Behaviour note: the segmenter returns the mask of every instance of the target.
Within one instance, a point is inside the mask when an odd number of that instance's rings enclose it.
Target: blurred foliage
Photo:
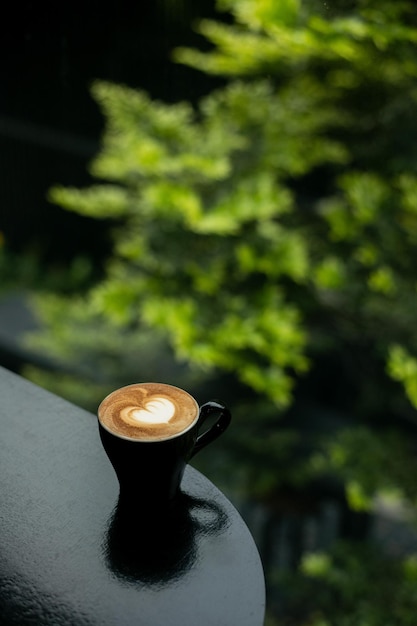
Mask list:
[[[417,471],[416,441],[392,426],[388,429],[374,429],[360,425],[343,429],[331,438],[324,437],[322,449],[314,453],[310,459],[312,475],[316,474],[320,475],[322,470],[329,471],[339,476],[346,485],[348,502],[353,510],[371,510],[374,496],[379,493],[392,493],[416,506],[417,502],[417,486],[414,477]]]
[[[289,616],[277,621],[273,620],[269,623],[284,626],[386,626],[390,625],[414,626],[417,607],[416,579],[417,575],[417,559],[415,554],[410,554],[406,559],[395,559],[386,557],[376,546],[359,544],[354,547],[350,544],[340,543],[329,553],[309,553],[303,559],[299,574],[278,576],[281,584],[285,584],[288,594],[286,598],[286,611]]]
[[[178,49],[175,60],[224,79],[224,86],[204,97],[195,108],[184,102],[167,105],[125,86],[96,81],[92,91],[107,121],[100,152],[90,166],[97,183],[86,189],[56,187],[49,192],[51,201],[70,211],[107,221],[114,232],[114,247],[102,278],[78,298],[40,298],[37,308],[48,329],[31,342],[74,371],[74,380],[61,380],[61,388],[73,393],[75,377],[105,386],[138,380],[142,371],[172,383],[171,363],[191,364],[183,380],[192,372],[200,380],[217,372],[233,376],[245,390],[235,408],[239,423],[234,435],[237,475],[245,479],[245,488],[269,500],[282,482],[297,486],[318,475],[336,475],[345,484],[347,500],[354,511],[369,510],[376,492],[390,491],[415,504],[415,435],[417,399],[417,275],[417,127],[414,120],[417,101],[417,15],[411,3],[388,0],[340,0],[331,3],[299,0],[218,0],[219,9],[228,12],[224,21],[203,20],[197,28],[210,45],[208,51]],[[391,563],[374,554],[361,554],[345,549],[334,555],[309,557],[300,570],[304,579],[300,597],[316,603],[308,615],[308,602],[296,623],[304,626],[410,624],[416,608],[412,582],[413,562]],[[339,427],[318,423],[314,433],[279,419],[302,395],[307,419],[309,398],[343,415]]]
[[[175,382],[173,378],[174,358],[165,342],[142,328],[111,328],[104,317],[97,313],[94,306],[89,305],[87,295],[65,297],[55,294],[42,293],[33,296],[36,303],[36,312],[41,320],[47,319],[53,330],[52,337],[48,325],[44,331],[31,333],[26,342],[29,348],[41,354],[47,354],[52,364],[56,364],[56,372],[43,371],[33,366],[25,368],[25,375],[38,384],[94,412],[103,397],[119,386],[140,380],[162,380],[185,386],[199,381],[198,374],[192,375],[179,364],[175,364]]]
[[[405,365],[405,344],[409,352],[417,351],[417,339],[412,322],[417,301],[415,273],[417,225],[414,125],[410,123],[417,96],[415,86],[417,29],[409,24],[407,4],[360,2],[351,14],[311,13],[301,1],[277,3],[241,0],[220,3],[220,7],[232,11],[236,23],[201,22],[200,29],[213,45],[213,51],[177,50],[176,59],[208,72],[235,77],[234,81],[203,99],[196,111],[185,102],[167,106],[127,87],[97,82],[92,90],[104,113],[107,124],[100,153],[92,164],[92,174],[104,182],[83,190],[57,187],[51,191],[51,200],[72,211],[116,222],[114,251],[104,278],[89,294],[88,304],[112,326],[127,328],[139,325],[162,331],[173,345],[178,357],[208,370],[218,368],[233,372],[240,380],[281,407],[289,404],[294,381],[323,350],[359,340],[372,346],[377,365],[389,358],[389,371],[410,390],[416,378]]]
[[[92,91],[107,120],[101,150],[90,167],[98,183],[85,189],[52,188],[49,199],[66,209],[108,222],[114,233],[114,248],[102,279],[78,299],[42,298],[37,310],[49,329],[31,342],[82,375],[114,385],[138,374],[137,353],[153,355],[152,345],[172,346],[174,357],[206,374],[229,371],[243,386],[252,389],[263,404],[257,411],[256,432],[246,439],[248,459],[266,445],[264,485],[280,482],[274,468],[281,445],[272,438],[289,438],[277,428],[276,416],[289,406],[306,372],[323,368],[323,357],[333,352],[340,361],[349,356],[348,379],[354,390],[343,409],[353,417],[373,422],[390,414],[402,414],[415,422],[398,383],[402,384],[410,402],[417,404],[417,335],[415,331],[417,236],[417,129],[414,123],[417,65],[415,15],[407,3],[361,1],[328,5],[298,1],[224,0],[218,6],[234,17],[225,23],[203,20],[198,28],[213,46],[208,52],[185,49],[175,51],[176,59],[197,69],[225,77],[225,86],[203,98],[196,108],[185,102],[167,105],[128,87],[96,81]],[[371,444],[373,437],[358,437],[363,456],[378,467],[382,478],[371,485],[393,482]],[[323,439],[321,465],[335,471],[334,452]],[[303,476],[316,465],[304,455]],[[350,481],[361,484],[359,468]],[[322,397],[326,392],[326,376],[322,377]],[[351,442],[348,432],[341,446]]]
[[[46,270],[44,262],[40,260],[37,249],[31,249],[18,253],[11,250],[5,237],[0,230],[0,295],[7,293],[17,288],[21,290],[39,290],[54,291],[64,294],[78,293],[90,286],[93,280],[93,261],[83,256],[76,256],[71,263],[66,265],[62,264],[50,265]]]

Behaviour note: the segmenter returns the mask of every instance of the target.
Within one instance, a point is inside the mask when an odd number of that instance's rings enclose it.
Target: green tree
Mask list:
[[[368,416],[381,410],[381,399],[402,404],[395,385],[389,386],[389,398],[379,389],[388,375],[403,383],[410,401],[416,403],[417,368],[413,354],[417,354],[417,336],[413,322],[416,306],[417,177],[414,115],[417,67],[415,15],[406,3],[359,1],[349,8],[342,2],[334,8],[291,0],[279,3],[263,0],[223,0],[218,7],[230,11],[235,20],[230,24],[204,20],[198,28],[212,44],[212,51],[176,50],[176,59],[203,71],[227,77],[225,86],[203,98],[196,109],[184,102],[168,106],[128,87],[99,82],[92,89],[107,121],[101,150],[90,168],[99,183],[86,189],[53,188],[50,200],[66,208],[114,224],[114,249],[103,279],[77,301],[43,300],[41,310],[51,329],[37,341],[54,356],[86,363],[80,356],[81,342],[91,351],[92,341],[75,340],[100,327],[93,354],[113,336],[112,358],[117,352],[117,337],[128,335],[132,346],[154,331],[166,336],[178,358],[206,370],[228,371],[280,409],[290,404],[295,381],[309,368],[322,367],[321,356],[332,353],[357,359],[358,372],[353,372],[356,394],[350,409]]]

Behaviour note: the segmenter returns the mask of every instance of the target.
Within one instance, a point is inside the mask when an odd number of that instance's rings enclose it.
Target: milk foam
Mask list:
[[[133,409],[131,412],[131,417],[136,421],[151,424],[157,424],[168,423],[175,413],[175,406],[169,399],[157,397],[146,403],[144,408],[138,409]]]

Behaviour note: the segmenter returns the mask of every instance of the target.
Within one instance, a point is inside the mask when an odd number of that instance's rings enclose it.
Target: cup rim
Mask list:
[[[97,408],[97,418],[100,426],[111,435],[129,442],[147,444],[160,443],[177,438],[191,430],[197,423],[200,416],[200,407],[196,399],[188,392],[182,388],[171,384],[152,381],[146,382],[132,383],[115,389],[104,397]],[[196,407],[196,415],[193,421],[184,429],[179,432],[166,436],[157,437],[150,439],[143,439],[131,437],[117,433],[101,422],[100,415],[100,409],[102,405],[110,396],[118,391],[132,387],[149,385],[151,384],[162,385],[176,389],[188,395],[193,401]]]

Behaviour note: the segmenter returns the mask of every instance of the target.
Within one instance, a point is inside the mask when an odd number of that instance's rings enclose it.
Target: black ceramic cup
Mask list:
[[[119,505],[142,510],[145,506],[148,513],[168,506],[174,502],[179,491],[182,477],[187,463],[194,455],[220,436],[229,425],[231,418],[229,410],[219,401],[210,401],[199,407],[196,401],[186,392],[175,387],[157,383],[144,383],[125,387],[117,390],[105,398],[98,408],[98,419],[100,438],[109,459],[113,466],[120,485]],[[169,434],[163,432],[153,438],[132,431],[115,428],[111,420],[105,418],[111,404],[113,413],[116,417],[128,407],[141,414],[144,405],[143,394],[149,406],[163,402],[165,397],[170,398],[172,393],[188,395],[188,407],[191,411],[188,424],[177,432]],[[145,395],[151,387],[150,395]],[[203,427],[209,422],[208,428]],[[153,391],[154,386],[158,392]]]

